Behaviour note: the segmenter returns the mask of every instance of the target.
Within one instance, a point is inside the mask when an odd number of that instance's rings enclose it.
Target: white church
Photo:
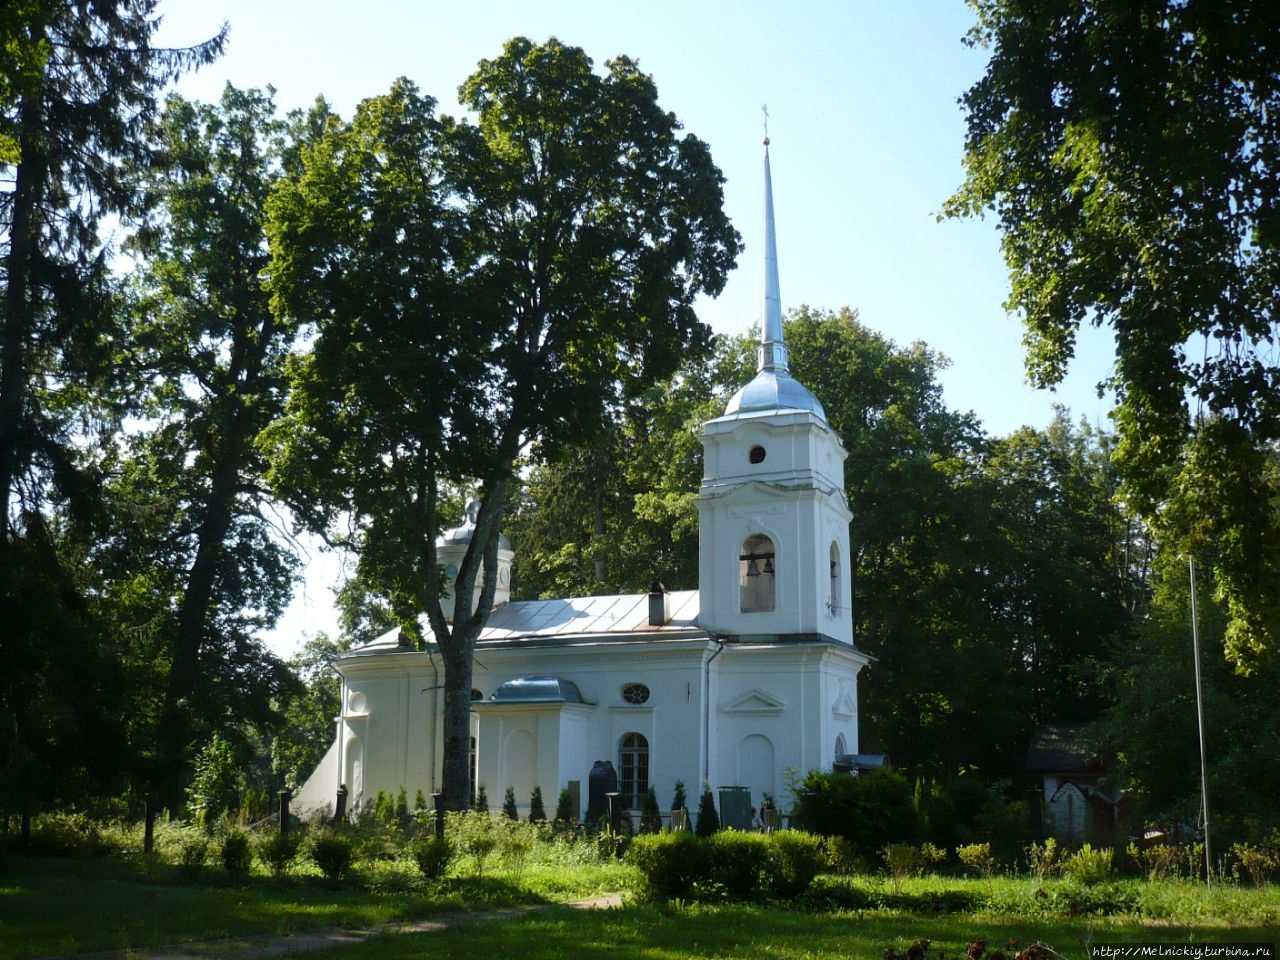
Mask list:
[[[591,771],[611,766],[621,807],[638,812],[651,785],[665,810],[678,780],[684,782],[692,808],[702,786],[744,788],[757,807],[766,794],[787,805],[785,771],[823,769],[858,749],[857,675],[870,658],[854,646],[850,602],[849,509],[842,480],[845,451],[815,397],[790,375],[783,335],[767,138],[765,142],[765,280],[757,373],[702,430],[704,472],[699,494],[699,590],[642,594],[509,602],[513,547],[502,538],[494,609],[476,645],[472,719],[473,775],[495,808],[510,786],[524,816],[534,787],[540,787],[550,814],[562,789],[569,787],[585,815]],[[378,791],[431,794],[440,788],[442,761],[443,664],[428,632],[425,650],[408,645],[397,630],[352,650],[333,663],[341,679],[341,708],[334,745],[296,797],[300,810],[330,807],[344,786],[349,810],[370,802]],[[453,575],[474,529],[472,515],[438,541],[441,564]]]

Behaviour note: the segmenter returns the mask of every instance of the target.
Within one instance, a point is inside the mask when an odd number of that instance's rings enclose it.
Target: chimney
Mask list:
[[[658,627],[664,625],[669,621],[668,596],[665,586],[655,579],[650,585],[648,595],[648,626]]]

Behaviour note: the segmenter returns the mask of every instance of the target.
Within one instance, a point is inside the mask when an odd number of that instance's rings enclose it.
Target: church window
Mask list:
[[[833,617],[839,617],[842,606],[841,599],[841,562],[838,544],[834,540],[830,547],[830,591],[828,607]]]
[[[775,609],[775,551],[773,541],[768,537],[758,533],[745,538],[740,553],[740,608],[743,613],[771,611]]]
[[[624,809],[637,809],[641,808],[649,787],[649,746],[646,738],[638,733],[628,733],[621,739],[619,747],[619,797]]]
[[[837,760],[848,753],[846,740],[843,734],[838,734],[835,743],[834,757]]]
[[[628,683],[622,687],[621,694],[624,701],[629,704],[636,705],[642,705],[648,701],[650,696],[650,690],[644,683]]]
[[[471,701],[478,701],[483,699],[483,694],[479,689],[473,688],[471,691]]]
[[[759,445],[755,445],[749,449],[749,463],[756,464],[762,463],[765,459],[766,455],[765,447]]]

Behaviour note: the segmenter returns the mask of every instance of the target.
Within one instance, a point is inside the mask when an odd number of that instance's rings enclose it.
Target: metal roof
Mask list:
[[[485,702],[494,703],[548,703],[552,702],[577,703],[586,703],[576,683],[563,678],[551,676],[534,676],[520,678],[507,681],[498,686]]]
[[[649,599],[647,594],[636,594],[510,602],[495,608],[491,613],[477,641],[480,646],[536,639],[558,639],[569,640],[591,636],[625,639],[630,635],[649,638],[664,635],[685,635],[698,632],[699,594],[696,590],[667,592],[668,619],[663,625],[649,625]],[[400,643],[400,632],[397,628],[370,642],[352,649],[352,655],[381,653],[404,648]],[[424,634],[429,641],[432,637],[431,630],[424,623]]]

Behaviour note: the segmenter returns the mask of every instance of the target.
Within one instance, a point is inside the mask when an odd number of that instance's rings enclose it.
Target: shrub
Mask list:
[[[842,836],[825,837],[824,847],[827,858],[827,865],[832,872],[846,876],[851,876],[861,872],[864,865],[861,855],[851,840]]]
[[[1113,851],[1109,848],[1094,849],[1090,844],[1086,843],[1064,862],[1063,873],[1070,879],[1084,886],[1093,886],[1110,878],[1113,864]]]
[[[423,790],[419,787],[416,791],[414,801],[414,814],[428,810],[427,800]]]
[[[231,829],[223,836],[220,852],[220,857],[227,874],[234,877],[242,877],[248,874],[251,866],[251,851],[249,835],[244,831],[237,829]]]
[[[691,894],[694,884],[705,880],[707,862],[701,842],[695,835],[687,831],[667,832],[636,837],[626,855],[626,860],[636,866],[643,876],[643,894],[651,899],[684,898]]]
[[[458,852],[471,858],[475,876],[482,877],[486,861],[497,847],[498,841],[496,824],[488,814],[475,811],[446,815],[447,834]]]
[[[903,777],[888,769],[883,768],[853,776],[847,773],[813,771],[805,778],[798,819],[805,830],[825,836],[842,836],[850,840],[860,855],[868,855],[890,843],[914,841],[917,833],[917,819],[910,786]]]
[[[728,830],[718,832],[704,840],[705,856],[709,864],[709,878],[711,882],[719,885],[730,898],[737,899],[747,899],[753,896],[759,887],[767,855],[767,839],[765,835]]]
[[[453,859],[453,848],[447,839],[430,836],[423,836],[416,839],[411,846],[412,856],[422,876],[429,880],[438,880],[446,874]]]
[[[1240,869],[1244,870],[1254,887],[1260,887],[1266,882],[1271,871],[1277,867],[1280,858],[1264,846],[1260,847],[1245,843],[1234,843],[1230,850],[1231,855]]]
[[[771,896],[781,899],[792,899],[806,892],[824,866],[824,858],[821,838],[799,830],[782,830],[766,835],[767,845],[763,876],[765,889]]]
[[[1175,874],[1182,854],[1178,847],[1160,843],[1140,849],[1135,842],[1130,842],[1126,852],[1149,882],[1163,880]]]
[[[198,876],[207,859],[210,842],[206,834],[194,828],[186,828],[178,838],[179,857],[178,862],[181,875],[186,879],[194,881]]]
[[[676,780],[671,808],[673,810],[687,810],[687,801],[685,785],[682,780]]]
[[[278,878],[284,876],[297,855],[300,845],[300,834],[294,832],[283,834],[277,831],[273,831],[258,842],[257,849],[258,858],[268,869],[273,876]]]
[[[919,849],[907,843],[895,843],[885,845],[880,852],[887,871],[892,881],[895,893],[901,892],[901,887],[904,880],[918,872],[921,864],[921,859]]]
[[[555,822],[559,828],[565,829],[576,821],[577,817],[574,806],[572,793],[567,786],[560,791],[556,811]]]
[[[1026,851],[1030,870],[1035,877],[1041,887],[1048,878],[1058,875],[1061,871],[1062,863],[1062,851],[1054,838],[1048,837],[1042,845],[1035,842],[1029,844]]]
[[[519,820],[513,786],[508,786],[505,792],[502,813],[504,817],[513,821]]]
[[[661,811],[655,789],[651,784],[643,801],[641,821],[641,831],[653,833],[660,831],[662,826],[662,820]]]
[[[532,822],[547,821],[543,797],[540,786],[535,786],[532,791],[528,820]]]
[[[991,844],[983,842],[964,845],[957,848],[956,852],[958,857],[967,869],[989,881],[995,871],[995,859],[991,851]]]
[[[713,793],[709,784],[704,782],[699,802],[695,832],[698,837],[708,838],[720,830],[720,824]]]
[[[472,807],[473,811],[488,815],[489,808],[485,784],[479,783]]]
[[[312,845],[310,856],[328,880],[335,881],[339,880],[349,872],[354,858],[354,846],[350,837],[345,834],[334,831],[327,831],[317,836]]]

